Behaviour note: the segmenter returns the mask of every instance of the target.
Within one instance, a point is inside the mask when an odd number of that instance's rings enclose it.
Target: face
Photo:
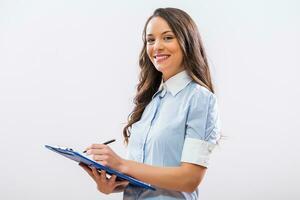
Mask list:
[[[182,65],[183,58],[183,54],[178,41],[175,35],[165,20],[160,17],[153,17],[149,22],[146,29],[147,53],[147,54],[155,67],[158,71],[162,72],[163,76],[163,80],[165,81],[174,75],[178,73],[184,69]]]

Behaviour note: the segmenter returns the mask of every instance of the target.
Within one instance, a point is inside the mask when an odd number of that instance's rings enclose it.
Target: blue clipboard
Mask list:
[[[108,173],[107,174],[111,175],[113,174],[117,176],[117,180],[125,180],[129,181],[129,184],[140,187],[148,189],[155,191],[156,189],[149,184],[145,183],[134,178],[112,169],[102,165],[94,161],[75,151],[69,148],[65,148],[55,147],[47,145],[45,145],[45,147],[52,151],[70,159],[79,163],[80,162],[86,164],[87,166],[91,166],[94,167],[99,170],[104,170]]]

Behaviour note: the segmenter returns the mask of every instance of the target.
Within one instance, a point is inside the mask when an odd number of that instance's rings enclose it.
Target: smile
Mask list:
[[[154,56],[154,59],[156,63],[164,62],[166,60],[171,56],[169,55],[158,55]]]

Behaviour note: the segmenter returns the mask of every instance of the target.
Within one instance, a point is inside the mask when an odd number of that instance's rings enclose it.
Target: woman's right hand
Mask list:
[[[105,194],[109,194],[115,192],[120,192],[124,190],[124,188],[130,183],[127,181],[116,181],[116,175],[112,175],[109,179],[106,177],[106,172],[103,170],[99,173],[97,169],[88,167],[87,165],[80,163],[79,165],[87,172],[96,183],[97,185],[97,189],[101,192]]]

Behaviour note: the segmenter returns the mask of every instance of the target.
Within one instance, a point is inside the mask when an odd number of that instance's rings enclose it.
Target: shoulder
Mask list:
[[[206,88],[197,83],[193,81],[190,84],[189,92],[190,94],[191,103],[202,104],[208,104],[212,101],[216,101],[216,95]]]

